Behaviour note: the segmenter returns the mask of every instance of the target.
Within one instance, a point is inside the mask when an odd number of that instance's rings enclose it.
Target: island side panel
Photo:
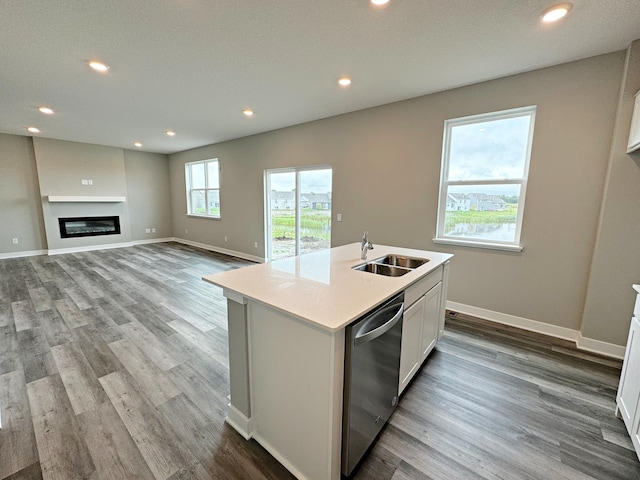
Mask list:
[[[289,470],[300,479],[317,480],[336,480],[340,478],[340,460],[342,429],[342,401],[344,366],[344,329],[334,332],[319,328],[258,303],[249,301],[248,307],[249,323],[249,348],[253,437]]]
[[[249,372],[247,311],[246,300],[242,298],[233,299],[228,297],[227,301],[229,356],[230,396],[230,402],[228,412],[227,422],[246,439],[251,438],[251,418]]]

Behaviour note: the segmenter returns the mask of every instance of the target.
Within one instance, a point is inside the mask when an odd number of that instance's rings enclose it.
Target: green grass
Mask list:
[[[509,204],[504,211],[450,211],[446,212],[445,221],[445,229],[449,230],[458,224],[515,224],[517,216],[517,205]]]
[[[301,237],[312,237],[317,239],[326,240],[330,240],[330,222],[331,220],[329,211],[320,211],[309,209],[302,209],[300,215],[300,232]],[[272,234],[273,238],[295,238],[295,210],[272,210]]]
[[[219,207],[217,208],[210,208],[208,215],[216,216],[220,216],[220,209]],[[197,208],[194,210],[194,214],[199,215],[207,215],[205,208]]]

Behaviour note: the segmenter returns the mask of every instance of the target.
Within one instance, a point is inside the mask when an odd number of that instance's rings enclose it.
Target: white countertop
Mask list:
[[[449,254],[381,245],[376,245],[368,254],[368,261],[392,254],[430,259],[427,263],[400,277],[390,277],[354,270],[350,267],[364,263],[360,258],[360,242],[294,257],[204,276],[204,280],[247,298],[270,306],[330,331],[338,331],[371,309],[439,267],[454,255]]]

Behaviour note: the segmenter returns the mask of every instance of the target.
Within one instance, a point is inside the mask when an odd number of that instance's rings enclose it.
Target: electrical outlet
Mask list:
[[[87,185],[89,184],[88,181],[89,180],[83,179],[81,181],[82,186],[83,185]]]
[[[185,229],[185,234],[188,234],[188,229]]]
[[[19,243],[18,238],[12,238],[12,243],[16,245]]]
[[[151,233],[151,230],[148,228],[146,228],[145,231],[146,234]]]
[[[156,233],[156,228],[152,228],[151,231],[152,233]]]
[[[254,242],[254,247],[257,248],[258,248],[258,242]]]
[[[228,239],[227,240],[227,236],[226,237],[225,235],[224,240],[226,243]]]

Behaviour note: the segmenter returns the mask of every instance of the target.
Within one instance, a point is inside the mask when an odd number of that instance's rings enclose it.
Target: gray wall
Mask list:
[[[173,236],[169,187],[169,163],[166,155],[49,139],[0,134],[0,226],[0,255],[10,255],[28,252],[72,248],[165,238]],[[120,215],[123,235],[61,239],[57,223],[57,216],[87,216],[92,215]],[[127,196],[126,203],[68,203],[50,204],[45,198],[49,195],[100,196]],[[82,186],[81,179],[93,179],[93,186]],[[145,233],[145,228],[156,228],[156,233]],[[12,244],[11,238],[19,238],[19,245]],[[47,227],[51,239],[48,245],[46,235]]]
[[[131,223],[131,235],[133,241],[172,237],[173,233],[169,182],[169,163],[167,155],[150,153],[128,150],[124,150],[124,157],[129,208]],[[146,228],[156,228],[155,233],[145,233]]]
[[[640,283],[640,222],[638,218],[640,211],[640,153],[626,154],[635,94],[640,90],[640,40],[634,42],[628,52],[627,63],[621,91],[620,103],[611,152],[606,192],[602,207],[602,216],[593,261],[582,326],[582,335],[588,338],[596,338],[612,343],[625,345],[636,294],[631,288],[631,283]]]
[[[39,251],[47,249],[37,176],[36,164],[31,137],[0,134],[0,254],[9,254],[28,251]],[[12,238],[18,238],[19,243],[15,246],[12,242]]]
[[[174,236],[252,255],[264,256],[263,203],[263,171],[268,168],[326,164],[333,166],[333,206],[332,245],[358,242],[364,230],[369,230],[371,242],[455,253],[448,300],[578,330],[579,331],[597,227],[625,53],[615,53],[461,88],[171,155],[170,166]],[[433,244],[436,222],[443,126],[445,119],[529,105],[538,106],[522,235],[523,253],[512,253]],[[217,221],[187,217],[184,178],[184,162],[218,157],[221,165],[221,219]],[[335,213],[342,213],[343,222],[335,222]]]
[[[43,138],[33,138],[42,203],[42,209],[49,250],[115,244],[131,241],[129,210],[128,203],[50,203],[46,196],[127,196],[127,186],[126,182],[123,149]],[[73,238],[61,238],[57,218],[62,217],[105,216],[116,215],[120,217],[121,234],[117,235]],[[93,185],[82,185],[82,179],[92,180]]]

